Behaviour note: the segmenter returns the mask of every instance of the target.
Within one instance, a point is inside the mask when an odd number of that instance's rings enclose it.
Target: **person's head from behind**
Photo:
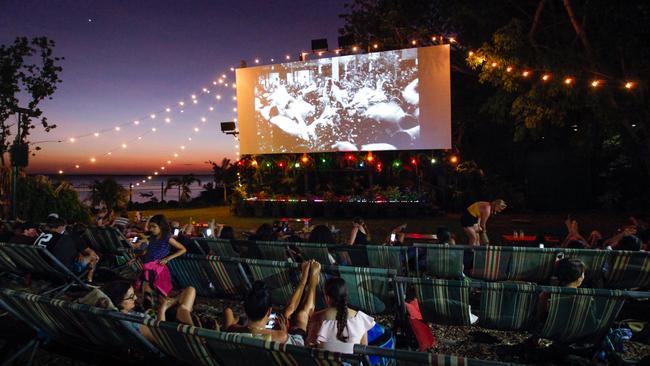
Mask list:
[[[588,246],[584,241],[580,240],[572,240],[567,244],[567,248],[574,249],[584,249],[588,247]]]
[[[365,224],[363,218],[362,218],[358,216],[356,217],[354,217],[352,221],[354,226],[364,226]]]
[[[244,301],[244,306],[245,312],[250,321],[257,321],[266,320],[270,315],[272,311],[271,297],[268,289],[263,281],[255,281],[252,286]]]
[[[307,241],[311,243],[316,243],[335,244],[336,241],[331,231],[327,226],[323,225],[316,225],[311,232]]]
[[[225,239],[234,240],[235,238],[235,232],[232,226],[224,226],[221,231],[219,235],[220,240],[221,239]]]
[[[640,238],[639,240],[639,237],[635,235],[629,235],[620,239],[620,240],[616,249],[620,250],[633,251],[640,251],[642,247],[642,242]]]
[[[490,203],[491,207],[493,213],[499,213],[506,209],[508,207],[507,206],[506,202],[502,199],[496,199]]]
[[[161,214],[152,216],[149,222],[148,229],[152,234],[154,236],[159,239],[165,238],[169,236],[170,231],[170,227],[167,220],[165,216]]]
[[[325,295],[325,300],[328,306],[336,308],[337,334],[337,339],[343,342],[346,342],[348,337],[343,336],[343,330],[347,327],[348,307],[348,297],[349,299],[348,291],[345,280],[341,278],[331,278],[326,281],[324,289]]]
[[[136,305],[136,301],[137,297],[134,289],[131,283],[125,280],[117,280],[108,283],[101,288],[102,292],[110,299],[113,304],[120,312],[127,313],[132,310]]]
[[[273,228],[270,224],[266,223],[265,223],[261,225],[260,225],[257,230],[255,234],[255,239],[257,240],[266,241],[270,241],[275,239],[275,234]]]
[[[448,228],[444,227],[439,227],[436,232],[437,239],[439,243],[444,244],[451,244],[451,233]]]
[[[575,288],[580,287],[584,279],[584,275],[586,268],[585,264],[579,259],[575,258],[564,258],[558,261],[556,269],[556,275],[560,286],[567,287],[571,287]]]
[[[15,232],[17,234],[23,235],[28,237],[32,237],[34,238],[38,236],[38,225],[28,222],[26,222],[21,224],[17,225]]]

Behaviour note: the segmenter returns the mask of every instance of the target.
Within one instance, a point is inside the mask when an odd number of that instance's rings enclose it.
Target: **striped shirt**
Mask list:
[[[142,260],[143,263],[153,262],[161,260],[169,254],[170,250],[169,240],[171,236],[168,236],[162,239],[158,239],[152,236],[150,239],[146,252],[143,257]]]

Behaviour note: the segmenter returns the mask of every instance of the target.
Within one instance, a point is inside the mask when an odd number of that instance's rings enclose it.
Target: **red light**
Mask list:
[[[411,164],[413,165],[417,165],[417,162],[416,158],[412,158],[411,160]]]
[[[380,162],[379,161],[376,165],[376,167],[377,171],[381,171],[382,167],[382,163]]]
[[[241,161],[238,161],[238,166],[243,166],[243,161],[239,160]]]
[[[283,168],[285,164],[285,163],[281,161],[281,162],[278,163],[278,166],[281,168]]]
[[[350,161],[354,160],[354,156],[351,154],[350,154],[346,156],[346,159]]]

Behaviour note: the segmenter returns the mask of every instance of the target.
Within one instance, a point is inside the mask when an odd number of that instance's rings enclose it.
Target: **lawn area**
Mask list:
[[[502,234],[510,234],[515,230],[522,230],[528,235],[540,232],[549,233],[554,233],[559,236],[563,236],[565,232],[563,223],[569,213],[524,213],[510,212],[506,211],[501,214],[490,218],[487,225],[490,238],[492,243],[496,243]],[[447,214],[438,216],[427,216],[401,219],[397,218],[384,219],[380,218],[367,219],[366,223],[370,231],[373,242],[380,242],[384,240],[393,228],[403,223],[408,223],[407,232],[422,233],[435,233],[437,227],[447,227],[456,234],[457,242],[461,244],[467,241],[459,223],[459,214]],[[240,237],[240,231],[254,229],[263,223],[271,223],[278,218],[268,217],[240,217],[233,215],[228,206],[215,206],[206,208],[180,209],[170,209],[150,211],[141,211],[146,216],[162,213],[170,220],[177,220],[184,224],[189,222],[190,218],[197,222],[208,222],[214,217],[217,223],[233,226]],[[592,230],[600,230],[606,238],[614,233],[616,229],[627,223],[628,214],[597,211],[571,213],[572,217],[578,221],[581,233],[587,237]],[[335,219],[322,217],[317,217],[312,221],[312,225],[323,224],[333,225],[341,230],[341,239],[345,240],[351,229],[352,225],[350,218]],[[300,228],[302,224],[293,222],[291,227]]]

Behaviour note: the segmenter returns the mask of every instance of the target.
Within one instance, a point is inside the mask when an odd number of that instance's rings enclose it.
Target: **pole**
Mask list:
[[[129,185],[129,203],[132,203],[132,197],[133,189],[133,185],[131,182]]]
[[[163,202],[164,200],[164,184],[165,183],[161,182],[161,200],[159,201]]]
[[[18,176],[19,168],[12,160],[12,199],[11,197],[12,205],[12,218],[17,219],[17,180]],[[20,142],[21,129],[22,115],[21,111],[16,112],[18,115],[17,132],[14,144],[16,145]]]

